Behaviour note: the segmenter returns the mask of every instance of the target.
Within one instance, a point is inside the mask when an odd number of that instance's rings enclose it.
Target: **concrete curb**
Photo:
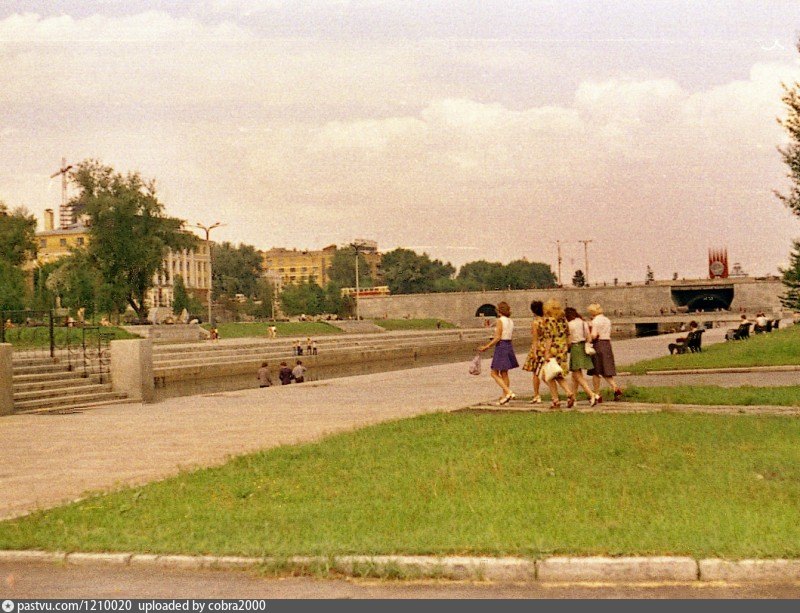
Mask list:
[[[286,559],[221,556],[157,555],[152,554],[25,551],[0,551],[0,563],[57,563],[70,565],[127,566],[146,566],[185,570],[216,569],[220,570],[270,568],[279,573],[310,572],[325,574],[333,572],[353,577],[437,578],[460,580],[486,580],[502,582],[587,582],[598,581],[621,582],[645,582],[746,581],[752,583],[800,582],[800,560],[771,559],[734,561],[719,559],[696,560],[690,557],[552,557],[536,560],[511,557],[361,556],[297,556]]]

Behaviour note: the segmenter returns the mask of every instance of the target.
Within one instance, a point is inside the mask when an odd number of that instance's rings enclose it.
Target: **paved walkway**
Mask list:
[[[124,404],[72,414],[14,415],[0,418],[0,518],[11,517],[81,497],[87,491],[147,482],[173,475],[179,470],[222,463],[230,456],[285,444],[313,441],[332,433],[350,430],[384,421],[439,411],[451,411],[498,397],[498,390],[488,376],[469,377],[466,362],[272,388],[246,390],[170,399],[153,405]],[[614,345],[621,364],[664,354],[665,337],[620,341]],[[526,392],[530,386],[530,374],[515,369],[512,374],[512,387]]]

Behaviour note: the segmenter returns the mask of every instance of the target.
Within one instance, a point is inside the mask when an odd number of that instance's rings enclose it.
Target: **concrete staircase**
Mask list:
[[[292,364],[298,357],[293,354],[293,342],[292,338],[268,339],[228,339],[199,343],[153,346],[153,366],[156,385],[163,385],[170,381],[210,378],[256,372],[262,361],[266,361],[275,368],[281,360]],[[315,336],[319,354],[298,356],[309,366],[324,366],[346,363],[441,354],[476,346],[490,338],[493,330],[477,329],[421,331],[387,332],[381,334]]]
[[[13,355],[12,362],[13,370],[12,381],[15,413],[35,413],[64,412],[79,408],[86,408],[125,401],[125,395],[113,392],[109,374],[91,374],[98,369],[94,363],[85,376],[82,368],[73,370],[63,357],[35,356],[22,353]]]

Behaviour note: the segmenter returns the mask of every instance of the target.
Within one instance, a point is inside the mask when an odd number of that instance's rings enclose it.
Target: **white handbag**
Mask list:
[[[587,339],[584,346],[585,352],[588,356],[596,355],[596,351],[590,338],[590,334],[588,326],[584,321],[584,329],[586,334],[585,335]]]
[[[551,358],[543,364],[541,376],[545,382],[549,382],[563,375],[563,371],[555,358]]]

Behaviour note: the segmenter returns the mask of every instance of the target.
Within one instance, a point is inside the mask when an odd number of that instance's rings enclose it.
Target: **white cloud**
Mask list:
[[[171,213],[197,221],[225,216],[219,239],[311,248],[365,234],[385,244],[464,245],[463,257],[473,258],[475,248],[494,258],[549,257],[552,239],[596,238],[594,272],[609,279],[649,262],[664,277],[672,273],[675,252],[702,264],[706,246],[727,244],[754,259],[745,267],[771,266],[787,251],[788,238],[799,232],[768,191],[779,186],[783,173],[773,146],[783,137],[773,118],[780,113],[780,82],[800,78],[800,68],[789,64],[755,64],[746,79],[692,92],[672,78],[585,79],[563,103],[528,104],[501,81],[492,81],[493,98],[479,78],[446,72],[455,64],[501,74],[537,55],[501,45],[483,47],[467,42],[462,56],[453,42],[344,42],[266,39],[230,23],[214,24],[152,12],[128,17],[49,18],[27,15],[0,20],[0,140],[0,198],[38,210],[57,204],[57,191],[49,190],[46,178],[63,154],[71,161],[96,156],[122,170],[135,169],[157,178]],[[228,1],[219,11],[244,8]]]

